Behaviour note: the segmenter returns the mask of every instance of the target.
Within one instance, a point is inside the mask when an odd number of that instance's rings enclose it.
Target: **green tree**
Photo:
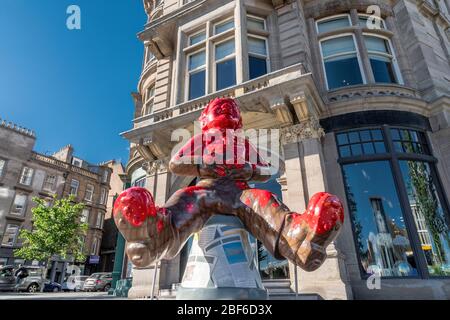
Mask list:
[[[84,223],[80,223],[81,214],[84,207],[84,204],[74,202],[74,196],[61,199],[54,198],[52,205],[47,205],[45,200],[36,197],[32,200],[37,204],[32,210],[32,219],[33,225],[32,230],[22,229],[18,238],[23,240],[21,249],[15,250],[15,255],[23,259],[32,260],[44,261],[48,267],[51,257],[56,256],[66,259],[72,256],[76,262],[84,262],[86,257],[83,253],[83,239],[88,229],[88,225]]]

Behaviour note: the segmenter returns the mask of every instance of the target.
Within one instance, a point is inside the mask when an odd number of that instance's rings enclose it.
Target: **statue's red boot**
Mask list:
[[[284,228],[280,237],[279,248],[284,251],[290,251],[289,256],[298,266],[307,271],[313,271],[317,269],[322,265],[326,258],[326,249],[331,242],[335,240],[344,221],[344,212],[343,205],[337,197],[328,193],[321,192],[314,195],[310,201],[306,211],[302,214],[287,214]]]
[[[143,188],[134,187],[126,190],[116,199],[114,206],[114,219],[119,230],[127,241],[127,246],[126,251],[133,264],[139,267],[146,267],[150,265],[164,254],[167,248],[169,239],[172,232],[170,228],[170,219],[165,210],[159,209],[156,207],[152,196],[150,192]]]

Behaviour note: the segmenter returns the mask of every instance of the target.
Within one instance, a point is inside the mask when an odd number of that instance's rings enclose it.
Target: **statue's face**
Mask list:
[[[242,126],[242,121],[239,108],[235,102],[231,99],[216,99],[211,103],[202,115],[201,119],[202,125],[202,130],[215,129],[240,129]]]

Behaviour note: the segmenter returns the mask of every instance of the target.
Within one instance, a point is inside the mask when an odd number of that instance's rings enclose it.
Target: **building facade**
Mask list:
[[[182,128],[194,131],[194,122],[208,102],[216,97],[235,97],[241,106],[245,129],[279,129],[280,155],[284,163],[278,175],[267,184],[259,186],[279,194],[292,210],[303,213],[310,195],[325,190],[340,196],[345,205],[347,218],[341,235],[328,249],[328,260],[316,272],[306,273],[285,261],[276,261],[261,250],[259,265],[264,279],[284,278],[302,293],[315,293],[326,299],[450,299],[450,217],[449,210],[450,174],[450,1],[378,0],[365,1],[311,0],[284,1],[280,0],[196,0],[192,1],[172,0],[159,1],[143,0],[149,20],[139,36],[145,47],[143,70],[133,97],[135,104],[133,128],[123,134],[132,145],[126,172],[131,185],[148,187],[160,206],[177,190],[192,184],[194,180],[171,175],[166,165],[177,142],[171,140],[174,130]],[[150,296],[154,277],[156,290],[168,289],[180,281],[184,271],[186,247],[175,260],[161,262],[159,267],[133,270],[133,286],[130,297]],[[378,278],[382,287],[369,285]]]
[[[21,242],[18,236],[21,228],[32,229],[32,209],[34,205],[31,198],[36,197],[47,199],[50,204],[55,194],[59,198],[74,195],[77,202],[83,202],[85,207],[81,221],[89,223],[89,229],[86,236],[84,250],[88,258],[85,264],[79,265],[82,273],[90,274],[90,270],[98,263],[108,196],[110,189],[109,185],[112,171],[108,166],[102,166],[92,165],[81,159],[75,157],[73,147],[69,145],[50,156],[44,155],[33,151],[36,140],[34,132],[0,120],[0,239],[2,239],[0,250],[0,264],[4,265],[33,264],[39,264],[38,261],[25,261],[14,256],[14,249],[21,247]],[[54,257],[49,275],[52,281],[62,282],[65,277],[66,270],[71,261]]]

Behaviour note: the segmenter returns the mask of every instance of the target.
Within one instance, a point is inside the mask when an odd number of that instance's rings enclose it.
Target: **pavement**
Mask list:
[[[105,292],[69,292],[47,293],[28,293],[4,292],[0,292],[0,301],[5,300],[127,300],[127,298],[115,297]]]

